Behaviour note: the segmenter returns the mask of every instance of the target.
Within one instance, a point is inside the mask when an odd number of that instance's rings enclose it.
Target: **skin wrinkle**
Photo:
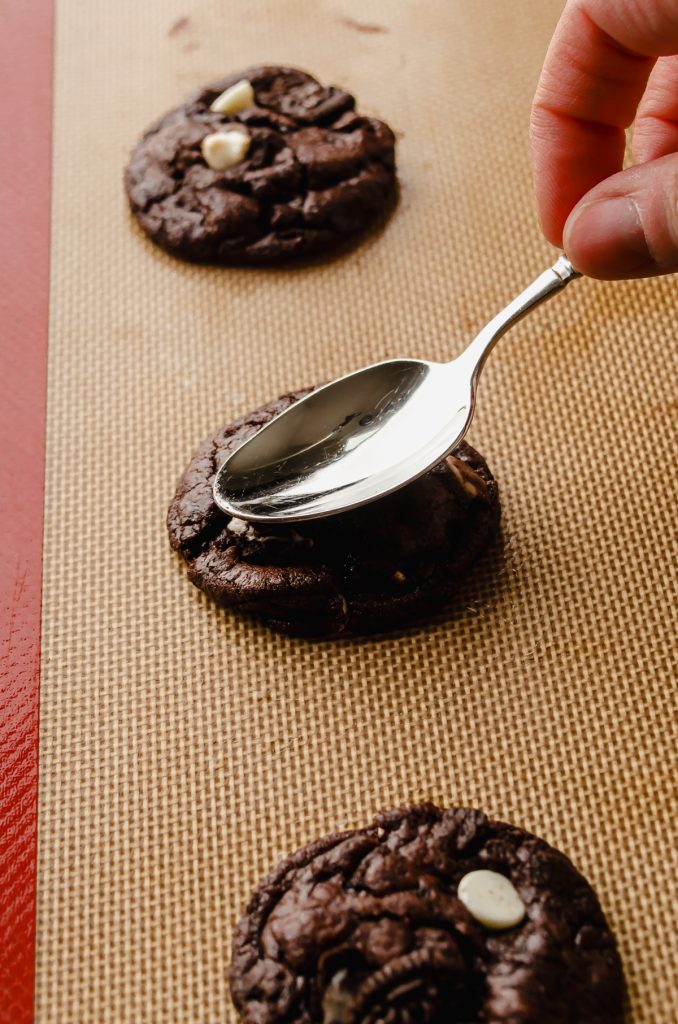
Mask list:
[[[592,15],[587,8],[586,3],[581,3],[581,9],[582,15],[589,23],[593,30],[598,30],[601,34],[601,42],[603,46],[624,57],[634,59],[640,62],[645,61],[651,54],[640,53],[632,47],[628,47],[624,45],[604,28]]]
[[[596,51],[595,85],[601,82],[614,87],[621,85],[632,91],[626,117],[617,126],[615,113],[613,120],[581,115],[581,120],[620,127],[625,127],[630,124],[655,58],[635,53],[623,47],[609,35],[582,8],[580,12],[587,26],[585,42],[564,36],[558,48],[558,60],[580,73],[580,79],[570,93],[565,87],[569,81],[563,82],[562,67],[555,69],[547,59],[537,93],[536,105],[555,113],[564,113],[575,117],[572,109],[584,99],[588,109],[592,101],[591,80],[592,70],[590,66],[592,51]],[[614,71],[604,70],[600,62],[600,49],[610,51],[614,59]],[[617,88],[616,95],[607,99],[617,108],[621,105]],[[551,94],[551,100],[547,103],[540,99],[543,90]],[[586,94],[582,94],[581,85],[586,85]]]
[[[659,59],[651,73],[645,93],[639,106],[633,140],[633,151],[635,160],[639,162],[665,155],[678,149],[678,56],[666,56]],[[656,145],[652,142],[656,136]]]
[[[675,203],[678,192],[678,154],[671,154],[649,164],[633,166],[615,175],[595,188],[582,202],[572,218],[585,215],[586,208],[601,201],[601,193],[607,199],[626,197],[633,202],[644,231],[646,245],[654,268],[670,271],[678,264],[678,208]],[[647,183],[648,170],[654,180]],[[566,227],[570,230],[570,221]]]
[[[664,180],[665,198],[671,214],[668,219],[667,223],[672,231],[672,240],[674,248],[678,251],[678,160],[673,160],[669,173]]]
[[[678,119],[671,118],[658,115],[644,115],[642,140],[638,134],[638,126],[634,132],[633,149],[635,163],[645,163],[673,153],[678,145]]]
[[[620,48],[633,55],[644,57],[656,57],[673,53],[678,45],[678,10],[672,0],[630,0],[579,0],[576,5],[593,24]]]

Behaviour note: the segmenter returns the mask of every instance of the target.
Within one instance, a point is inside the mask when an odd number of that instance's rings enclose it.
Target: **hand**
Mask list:
[[[538,210],[544,234],[554,245],[562,246],[577,269],[596,278],[611,279],[651,276],[678,270],[678,21],[678,0],[568,0],[548,51],[534,101],[531,125],[531,135]],[[632,166],[622,171],[626,128],[635,120]]]

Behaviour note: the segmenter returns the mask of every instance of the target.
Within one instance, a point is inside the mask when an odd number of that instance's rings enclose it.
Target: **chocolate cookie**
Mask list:
[[[270,626],[291,634],[325,636],[367,632],[407,621],[422,612],[441,605],[452,595],[461,576],[497,532],[499,519],[498,488],[483,458],[465,443],[424,477],[377,502],[333,517],[290,525],[260,526],[229,518],[216,505],[211,491],[215,473],[229,454],[270,419],[309,391],[286,395],[239,420],[203,443],[182,475],[168,514],[169,541],[187,562],[189,579],[218,603],[262,615]]]
[[[395,195],[394,135],[383,122],[356,114],[354,97],[338,88],[324,87],[303,71],[280,67],[259,67],[236,73],[192,95],[186,103],[165,115],[148,130],[132,153],[125,179],[131,208],[148,237],[165,249],[188,260],[217,263],[273,263],[325,253],[362,232],[390,207]]]
[[[257,887],[234,937],[230,980],[232,996],[244,1024],[548,1024],[619,1024],[622,1018],[623,978],[619,954],[593,889],[564,855],[529,833],[469,809],[442,810],[427,804],[380,814],[369,828],[331,835],[295,853]]]

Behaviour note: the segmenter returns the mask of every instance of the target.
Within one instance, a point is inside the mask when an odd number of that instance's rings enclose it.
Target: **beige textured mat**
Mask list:
[[[486,560],[449,612],[423,628],[367,642],[318,644],[282,638],[212,607],[187,583],[168,546],[163,519],[175,480],[197,443],[219,424],[278,393],[390,355],[451,357],[482,322],[548,264],[552,255],[536,227],[529,175],[527,124],[532,89],[561,4],[552,0],[404,0],[62,0],[58,3],[53,255],[41,732],[37,1021],[49,1024],[231,1024],[226,972],[232,926],[254,881],[284,852],[347,822],[366,822],[376,809],[431,795],[443,804],[469,803],[534,830],[566,851],[593,882],[620,940],[636,1024],[670,1024],[678,1014],[670,966],[676,959],[674,794],[676,734],[674,709],[676,561],[676,279],[611,286],[580,280],[499,344],[485,373],[472,440],[485,454],[503,489],[505,547]],[[387,119],[400,134],[401,205],[383,234],[331,265],[293,272],[227,271],[182,266],[148,244],[127,216],[120,179],[128,151],[146,124],[205,80],[261,60],[295,63],[356,92],[363,108]]]

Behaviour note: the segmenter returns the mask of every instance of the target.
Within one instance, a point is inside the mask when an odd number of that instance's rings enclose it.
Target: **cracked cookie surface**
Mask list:
[[[424,612],[440,607],[453,595],[460,579],[497,533],[500,513],[497,486],[483,458],[465,442],[424,477],[374,503],[330,518],[273,527],[251,524],[227,516],[215,505],[211,491],[215,474],[228,455],[269,420],[307,393],[309,389],[283,396],[217,432],[199,448],[180,479],[167,519],[171,545],[186,560],[189,580],[220,604],[260,615],[271,627],[297,635],[326,636],[364,633],[407,622]]]
[[[239,72],[197,92],[150,127],[134,149],[124,177],[130,206],[144,232],[165,250],[189,260],[222,264],[267,264],[314,257],[333,250],[362,233],[393,205],[396,187],[393,132],[382,121],[356,114],[354,97],[338,88],[321,86],[314,78],[296,69],[266,66]],[[236,129],[247,134],[250,145],[245,159],[226,170],[210,169],[201,152],[201,143],[210,134]],[[231,115],[214,112],[209,107],[223,91],[245,79],[252,84],[256,105]]]
[[[428,804],[382,813],[370,827],[325,837],[292,855],[257,887],[234,936],[230,981],[233,999],[244,1024],[529,1024],[621,1024],[624,978],[616,945],[593,889],[565,856],[540,839],[516,827],[488,819],[481,811],[461,808],[444,810]],[[511,879],[527,910],[522,923],[504,931],[490,932],[474,919],[456,894],[460,879],[474,870],[491,870]]]

